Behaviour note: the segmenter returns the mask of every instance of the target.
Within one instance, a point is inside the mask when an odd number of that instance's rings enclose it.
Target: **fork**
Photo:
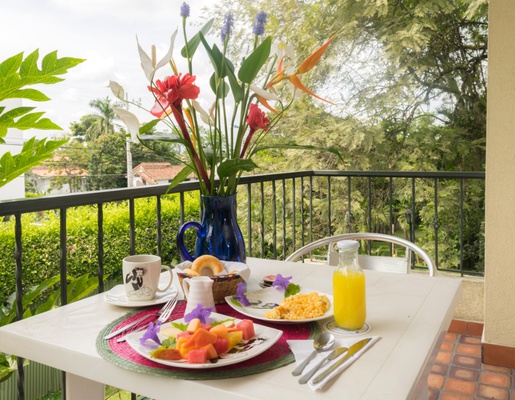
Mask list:
[[[167,321],[174,309],[177,303],[177,296],[175,296],[166,303],[158,312],[159,317],[156,321],[156,323],[163,323]],[[147,328],[149,324],[144,325],[117,339],[117,342],[124,342],[131,333],[140,331]]]

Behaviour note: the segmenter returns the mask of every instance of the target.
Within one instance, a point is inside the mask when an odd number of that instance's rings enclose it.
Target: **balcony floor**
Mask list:
[[[428,400],[471,400],[482,399],[515,400],[515,369],[506,368],[489,365],[481,362],[481,337],[471,334],[452,333],[451,329],[446,336],[428,379],[429,391]]]

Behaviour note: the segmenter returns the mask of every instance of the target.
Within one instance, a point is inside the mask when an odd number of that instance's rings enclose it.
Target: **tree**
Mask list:
[[[57,51],[48,54],[42,59],[41,68],[37,65],[40,51],[36,50],[23,59],[23,52],[13,56],[0,63],[0,101],[8,99],[25,99],[35,101],[46,101],[51,100],[39,90],[27,87],[39,84],[54,84],[64,80],[58,76],[64,74],[69,70],[85,60],[74,58],[57,58]],[[19,155],[12,155],[9,151],[0,158],[0,188],[6,184],[29,170],[34,166],[51,157],[54,151],[67,141],[65,140],[38,140],[34,137],[26,141]],[[42,117],[45,112],[32,112],[36,107],[16,107],[9,110],[4,106],[0,106],[0,144],[5,143],[3,139],[7,134],[8,129],[16,128],[22,130],[32,129],[49,130],[62,129],[48,119]]]
[[[115,132],[114,120],[118,119],[113,109],[113,105],[108,96],[104,99],[97,99],[90,101],[89,105],[96,110],[99,114],[92,114],[85,117],[85,123],[88,127],[84,133],[87,141],[93,141],[101,135]]]
[[[218,14],[232,11],[240,18],[249,21],[261,10],[271,10],[265,34],[288,42],[294,46],[300,60],[311,48],[337,32],[337,37],[322,64],[310,77],[309,87],[317,87],[316,92],[334,101],[338,105],[324,110],[343,119],[350,117],[369,129],[379,128],[385,143],[381,150],[394,156],[407,147],[421,119],[425,120],[425,135],[432,135],[441,155],[448,155],[449,139],[439,144],[443,126],[453,131],[451,149],[461,148],[466,142],[468,149],[459,156],[433,164],[433,169],[484,170],[486,125],[487,4],[487,0],[410,0],[406,1],[346,0],[332,0],[310,1],[283,0],[279,2],[242,0],[236,2],[224,0],[222,7],[217,7]],[[308,129],[284,132],[284,137],[313,137]],[[244,33],[238,32],[234,39],[242,37]],[[382,168],[394,168],[390,162]]]

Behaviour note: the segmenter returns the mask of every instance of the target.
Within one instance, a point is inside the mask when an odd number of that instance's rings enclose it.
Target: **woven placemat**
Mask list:
[[[114,329],[119,328],[144,315],[155,313],[160,307],[153,307],[130,312],[109,324],[99,333],[96,342],[97,351],[102,358],[116,365],[133,371],[179,379],[192,380],[222,379],[246,376],[278,368],[294,362],[294,357],[287,344],[287,340],[295,340],[310,339],[318,335],[321,329],[317,323],[289,324],[274,324],[259,320],[254,320],[255,323],[282,330],[284,334],[271,348],[251,359],[227,366],[202,370],[203,369],[189,369],[166,366],[147,359],[137,353],[125,342],[117,343],[118,336],[106,341],[102,338]],[[226,304],[215,306],[218,313],[241,319],[253,319],[244,316]],[[183,317],[186,303],[180,301],[172,314],[171,320],[179,319]]]

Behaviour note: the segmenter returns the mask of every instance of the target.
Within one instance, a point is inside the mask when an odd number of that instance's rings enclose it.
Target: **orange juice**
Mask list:
[[[333,277],[333,292],[334,314],[335,321],[338,326],[344,329],[351,330],[358,330],[363,327],[366,319],[366,304],[365,281],[365,276],[362,270],[358,271],[346,270],[335,270]]]

